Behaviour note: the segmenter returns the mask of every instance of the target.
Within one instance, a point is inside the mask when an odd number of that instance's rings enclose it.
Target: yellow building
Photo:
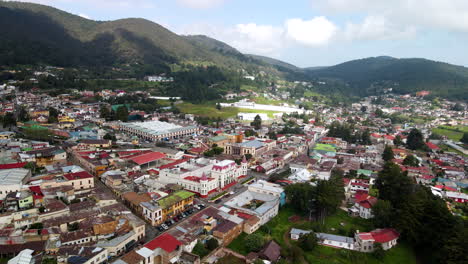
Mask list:
[[[163,220],[174,216],[184,211],[193,204],[193,200],[195,195],[194,193],[183,190],[174,193],[168,196],[157,201],[162,210]]]
[[[59,116],[58,119],[59,123],[63,123],[67,122],[74,123],[75,121],[75,119],[65,115],[66,116]]]

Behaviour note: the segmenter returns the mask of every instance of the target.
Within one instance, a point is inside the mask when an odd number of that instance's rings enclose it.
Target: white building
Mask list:
[[[23,185],[30,179],[31,175],[30,170],[19,168],[17,169],[10,169],[0,170],[0,200],[4,199],[8,193],[21,191]]]
[[[228,201],[223,205],[225,206],[250,215],[253,215],[259,218],[260,225],[263,225],[278,214],[279,206],[280,202],[280,198],[276,196],[254,192],[247,190],[242,193]]]
[[[399,233],[395,229],[389,228],[383,229],[377,229],[370,232],[365,232],[359,233],[359,231],[356,232],[355,237],[356,242],[355,245],[355,250],[363,252],[370,252],[374,251],[375,247],[374,243],[381,243],[383,250],[387,250],[393,247],[397,244],[397,240],[399,237]]]
[[[175,167],[161,170],[159,176],[159,181],[164,184],[169,184],[169,183],[181,185],[187,190],[198,194],[202,197],[206,197],[210,194],[220,189],[223,189],[236,182],[243,176],[247,175],[248,164],[245,157],[240,166],[231,160],[218,161],[201,158],[196,160],[190,160]]]
[[[270,119],[267,114],[263,113],[238,113],[237,117],[238,117],[239,120],[251,121],[255,120],[255,118],[257,115],[260,116],[261,120],[263,121],[268,120]]]
[[[353,238],[349,237],[342,236],[330,234],[322,233],[316,233],[316,235],[318,239],[318,243],[322,245],[329,246],[337,248],[342,248],[351,250],[355,250],[354,249],[355,242]]]
[[[198,134],[201,130],[197,127],[193,126],[189,126],[185,127],[170,123],[158,121],[150,121],[146,122],[120,123],[118,125],[119,130],[123,132],[128,134],[137,136],[145,140],[155,141],[159,141],[167,139],[171,139]]]

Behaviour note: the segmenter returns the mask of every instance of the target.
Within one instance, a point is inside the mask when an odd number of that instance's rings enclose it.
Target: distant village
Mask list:
[[[77,90],[72,94],[49,94],[40,90],[20,91],[15,81],[0,85],[2,126],[0,137],[0,257],[10,259],[9,263],[38,263],[50,259],[60,263],[86,264],[109,263],[119,264],[200,263],[217,263],[220,259],[235,258],[245,263],[278,263],[282,258],[283,242],[271,238],[249,252],[236,251],[236,242],[266,231],[269,222],[288,210],[291,201],[285,190],[290,184],[305,183],[314,186],[319,181],[327,181],[339,173],[343,178],[344,198],[339,209],[345,219],[358,219],[365,222],[373,218],[373,206],[379,201],[375,183],[386,161],[394,162],[414,183],[429,187],[433,195],[443,198],[452,214],[466,217],[466,211],[461,209],[468,201],[467,187],[468,144],[447,135],[436,133],[437,129],[456,130],[467,133],[468,115],[466,104],[439,99],[435,102],[424,99],[431,93],[423,91],[416,94],[400,95],[389,93],[365,98],[351,105],[341,106],[318,102],[309,107],[301,106],[308,98],[292,98],[288,92],[229,92],[219,103],[220,108],[229,107],[240,108],[238,115],[214,123],[202,124],[195,114],[171,111],[169,100],[176,106],[182,99],[161,97],[157,99],[166,102],[164,111],[145,111],[136,104],[110,104],[107,99],[135,95],[150,98],[150,94],[142,90],[103,90],[98,92]],[[319,245],[370,254],[379,246],[385,251],[390,251],[399,244],[400,232],[390,227],[339,233],[339,228],[346,228],[346,221],[339,221],[339,226],[315,234]],[[314,230],[292,225],[286,232],[287,243],[297,241]],[[409,148],[409,138],[417,130],[424,143],[416,149]],[[279,105],[260,104],[254,101],[255,96],[273,100],[295,100]],[[174,82],[170,76],[147,76],[148,82]],[[83,98],[96,96],[102,98],[101,102],[86,103]],[[109,119],[105,113],[113,113],[117,118]],[[296,216],[292,214],[289,222],[293,224]]]

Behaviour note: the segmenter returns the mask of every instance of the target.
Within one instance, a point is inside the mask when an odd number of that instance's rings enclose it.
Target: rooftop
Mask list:
[[[17,169],[10,169],[0,170],[0,184],[5,185],[22,184],[24,179],[27,177],[30,172],[29,170],[20,168],[15,168]]]

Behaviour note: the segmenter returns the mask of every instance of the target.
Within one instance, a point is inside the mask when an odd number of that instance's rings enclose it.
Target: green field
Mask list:
[[[341,249],[332,248],[332,247],[319,246],[310,252],[305,252],[305,258],[308,263],[321,264],[330,264],[334,263],[339,264],[355,264],[353,263],[366,264],[414,264],[418,262],[411,248],[404,244],[400,244],[385,253],[385,257],[381,260],[376,259],[372,254],[358,252]]]
[[[248,113],[263,113],[267,114],[271,118],[273,118],[273,114],[278,113],[274,111],[260,110],[239,108],[233,107],[224,107],[220,110],[216,109],[216,103],[195,104],[184,102],[177,105],[181,112],[189,114],[193,114],[205,117],[226,119],[229,118],[235,118],[239,112]]]
[[[446,136],[450,139],[455,141],[459,141],[462,137],[464,132],[468,132],[468,126],[440,126],[431,130],[433,131],[431,132],[441,135]]]
[[[295,214],[291,208],[286,207],[280,210],[279,214],[263,227],[259,229],[256,233],[262,235],[266,241],[273,239],[283,248],[288,248],[288,244],[298,244],[294,241],[289,241],[289,230],[293,227],[309,230],[313,227],[319,228],[322,232],[345,235],[352,230],[369,231],[372,229],[369,221],[364,219],[349,217],[346,212],[340,210],[333,215],[326,218],[325,225],[321,226],[314,222],[301,221],[293,223],[288,219]],[[399,244],[398,246],[386,252],[384,259],[380,260],[376,259],[372,254],[369,254],[322,246],[318,246],[312,251],[308,251],[304,252],[304,258],[307,263],[317,263],[322,264],[335,263],[352,264],[350,263],[371,264],[375,264],[379,263],[386,264],[397,264],[401,263],[410,264],[416,263],[416,258],[411,248],[404,244]],[[234,240],[227,246],[232,250],[244,255],[249,253],[245,245],[244,241],[247,234],[243,233]]]
[[[278,106],[284,103],[288,103],[286,101],[280,100],[275,100],[266,98],[262,96],[254,98],[251,98],[255,103],[259,104],[274,105]]]

